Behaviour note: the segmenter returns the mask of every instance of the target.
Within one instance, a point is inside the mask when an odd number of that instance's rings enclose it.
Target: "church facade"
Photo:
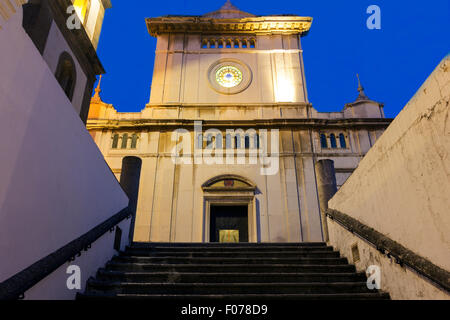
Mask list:
[[[319,203],[315,165],[319,160],[330,159],[334,161],[338,188],[343,184],[391,122],[384,116],[383,105],[368,98],[360,84],[357,100],[346,105],[341,112],[322,113],[317,111],[308,100],[301,38],[309,32],[313,18],[288,15],[278,16],[257,16],[239,10],[228,1],[220,10],[200,16],[170,16],[146,19],[150,36],[158,37],[150,101],[140,113],[122,113],[100,99],[100,84],[91,102],[87,127],[114,173],[119,178],[124,157],[138,157],[142,162],[134,235],[134,241],[150,242],[308,242],[324,240],[323,220]]]

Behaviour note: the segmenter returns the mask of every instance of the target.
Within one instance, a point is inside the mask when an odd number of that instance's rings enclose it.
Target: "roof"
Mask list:
[[[227,1],[219,10],[205,14],[205,15],[202,16],[204,17],[226,19],[232,18],[230,19],[238,18],[253,17],[256,15],[242,11],[231,3],[230,0],[227,0]]]

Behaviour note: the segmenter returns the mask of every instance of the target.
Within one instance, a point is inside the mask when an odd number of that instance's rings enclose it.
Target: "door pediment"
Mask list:
[[[233,175],[221,175],[223,176],[218,176],[211,179],[202,185],[203,192],[216,192],[225,191],[234,192],[238,191],[247,192],[255,192],[256,186],[251,182],[249,180],[239,176]]]

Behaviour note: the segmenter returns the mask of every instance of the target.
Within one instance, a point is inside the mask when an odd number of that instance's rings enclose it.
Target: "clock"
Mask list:
[[[250,67],[240,60],[227,58],[219,60],[212,64],[208,70],[207,76],[212,89],[222,94],[231,95],[239,93],[247,89],[250,85],[252,81],[252,73]]]
[[[220,68],[216,71],[216,79],[217,83],[223,87],[228,88],[232,88],[237,86],[241,83],[243,79],[243,75],[241,71],[236,67],[228,65]]]

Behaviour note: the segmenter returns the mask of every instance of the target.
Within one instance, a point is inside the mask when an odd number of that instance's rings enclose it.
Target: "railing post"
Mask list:
[[[326,159],[328,160],[320,160],[316,162],[315,167],[317,183],[317,187],[320,207],[322,223],[323,235],[324,241],[328,242],[329,238],[326,211],[328,208],[328,201],[336,194],[337,190],[336,176],[335,173],[334,161]]]
[[[142,165],[142,160],[137,157],[125,157],[122,162],[122,168],[120,180],[121,185],[127,195],[129,199],[129,209],[132,214],[132,219],[130,229],[129,236],[130,244],[133,240],[134,230],[135,224],[139,190],[140,177]]]

